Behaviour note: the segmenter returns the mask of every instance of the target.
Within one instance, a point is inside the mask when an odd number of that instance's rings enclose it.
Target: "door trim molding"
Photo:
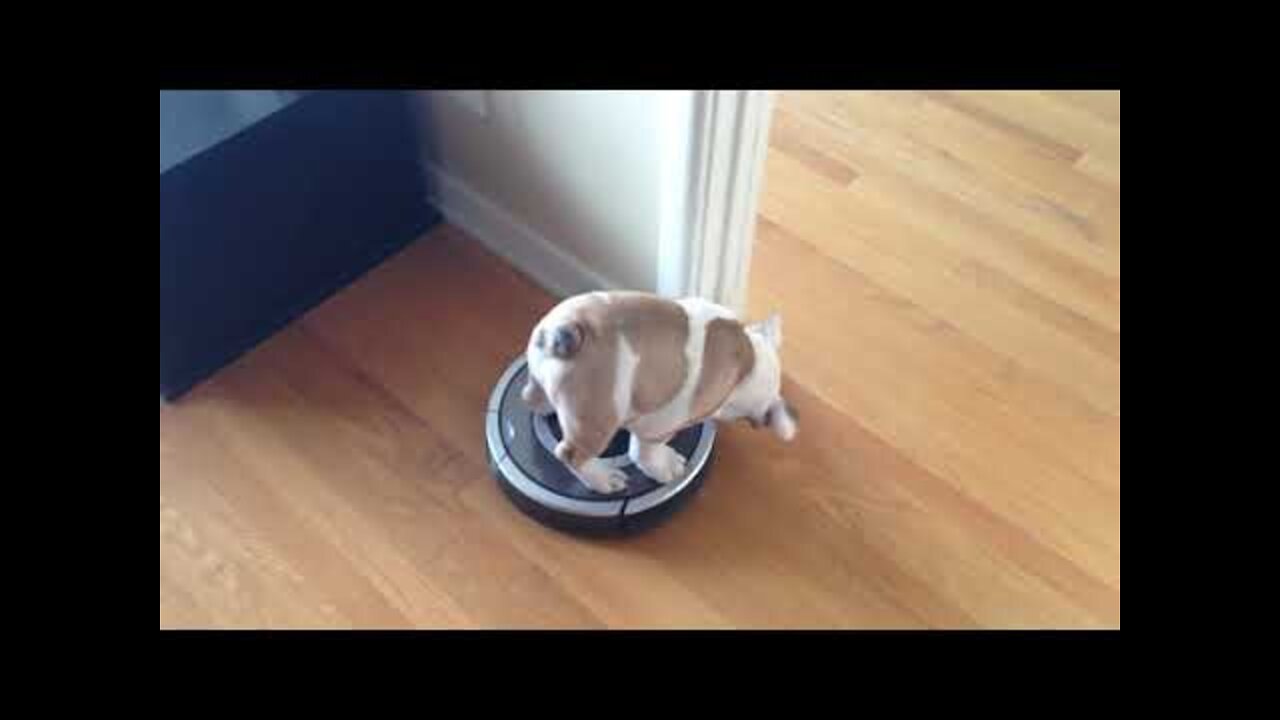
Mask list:
[[[742,314],[745,310],[759,196],[762,186],[775,93],[771,91],[695,91],[670,94],[663,111],[662,191],[658,278],[658,292],[670,296],[698,296],[724,305]]]

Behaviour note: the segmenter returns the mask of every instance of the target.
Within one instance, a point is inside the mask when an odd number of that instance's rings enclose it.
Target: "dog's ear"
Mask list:
[[[774,312],[769,315],[765,320],[755,324],[751,327],[768,341],[775,349],[781,349],[783,342],[783,336],[782,319],[780,313]]]

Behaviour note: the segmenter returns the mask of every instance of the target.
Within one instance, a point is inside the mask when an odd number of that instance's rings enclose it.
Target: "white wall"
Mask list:
[[[468,93],[422,92],[422,125],[427,164],[433,175],[434,192],[446,216],[554,292],[566,294],[603,286],[647,290],[658,290],[662,212],[669,210],[660,178],[670,172],[669,121],[671,105],[688,93],[636,91],[488,91]]]

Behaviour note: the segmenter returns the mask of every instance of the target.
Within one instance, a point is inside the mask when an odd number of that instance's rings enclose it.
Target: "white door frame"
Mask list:
[[[745,313],[759,194],[761,190],[775,93],[771,91],[691,91],[668,93],[663,101],[662,128],[660,239],[658,251],[658,292],[668,296],[699,296]]]

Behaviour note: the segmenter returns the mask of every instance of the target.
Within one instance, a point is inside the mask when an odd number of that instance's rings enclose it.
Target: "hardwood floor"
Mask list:
[[[890,447],[917,475],[835,470],[812,491],[861,520],[860,529],[894,564],[922,582],[934,601],[983,626],[1120,626],[1120,137],[1118,93],[954,93],[808,92],[782,94],[774,123],[750,300],[754,315],[779,308],[786,319],[786,369],[795,383],[811,393],[834,425],[858,426]],[[864,520],[877,504],[862,496],[874,485],[896,497],[882,523]],[[915,517],[916,540],[904,537],[906,516]]]
[[[487,393],[553,299],[451,227],[439,228],[160,414],[160,623],[162,627],[518,627],[627,628],[1119,627],[1120,619],[1119,94],[999,94],[784,93],[776,116],[754,263],[751,309],[784,312],[786,392],[801,414],[800,435],[791,447],[743,426],[723,429],[714,472],[698,498],[661,530],[626,541],[580,541],[541,528],[512,508],[487,472],[481,426]]]

